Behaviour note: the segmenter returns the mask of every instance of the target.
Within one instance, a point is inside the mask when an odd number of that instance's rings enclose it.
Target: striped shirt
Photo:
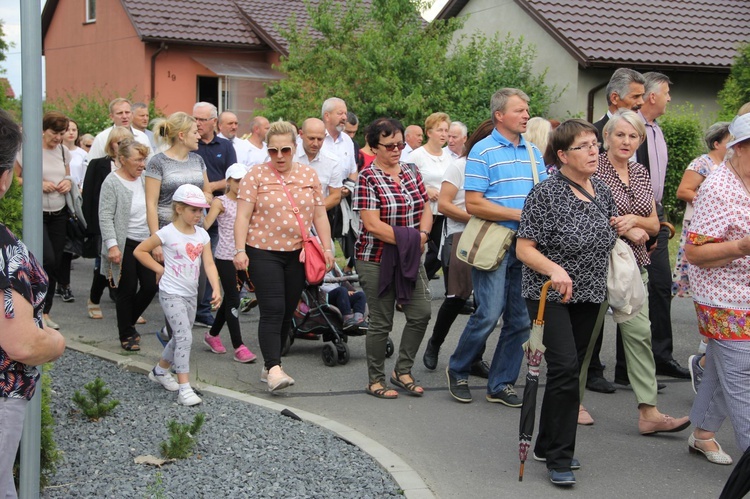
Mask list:
[[[494,129],[491,135],[480,141],[471,149],[467,159],[465,173],[465,191],[483,192],[485,198],[501,206],[514,209],[522,210],[526,197],[534,184],[528,149],[530,147],[535,157],[539,180],[544,180],[547,176],[542,156],[538,148],[521,137],[517,146]],[[515,231],[518,227],[518,222],[508,220],[497,222]]]

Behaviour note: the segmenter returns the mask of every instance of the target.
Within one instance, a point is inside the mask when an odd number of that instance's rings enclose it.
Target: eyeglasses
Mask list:
[[[197,121],[203,123],[205,123],[214,119],[216,118],[208,118],[192,117]]]
[[[292,147],[290,146],[285,146],[280,148],[272,147],[268,147],[267,149],[269,156],[278,155],[279,151],[280,151],[282,155],[286,156],[291,154],[292,152]]]
[[[568,148],[567,151],[572,151],[585,150],[587,151],[593,148],[598,149],[600,149],[602,144],[599,142],[595,142],[593,143],[580,145],[580,146]]]
[[[406,144],[405,142],[398,142],[396,143],[390,144],[386,144],[378,143],[378,146],[385,148],[387,151],[391,151],[392,152],[398,149],[398,150],[402,150],[405,148]]]
[[[81,144],[82,149],[83,148],[87,148],[88,149],[92,147],[92,144]]]

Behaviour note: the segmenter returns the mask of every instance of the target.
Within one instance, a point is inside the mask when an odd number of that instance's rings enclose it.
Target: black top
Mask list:
[[[82,189],[82,212],[87,223],[86,234],[90,236],[96,236],[100,235],[99,220],[99,203],[101,187],[106,178],[112,171],[112,158],[108,156],[94,159],[88,163]]]
[[[207,168],[207,176],[209,181],[213,182],[225,179],[226,170],[233,164],[237,162],[236,152],[231,141],[214,135],[214,137],[208,144],[199,139],[197,154],[203,158]],[[220,195],[225,192],[217,191],[213,195]]]

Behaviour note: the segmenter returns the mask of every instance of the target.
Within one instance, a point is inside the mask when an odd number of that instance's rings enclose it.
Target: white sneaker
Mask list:
[[[165,373],[164,375],[157,375],[154,368],[149,372],[148,377],[151,380],[160,384],[167,390],[173,392],[179,390],[179,385],[169,373]]]
[[[178,397],[178,404],[186,406],[193,406],[202,403],[202,399],[196,394],[192,388],[187,389],[179,392]]]
[[[264,367],[261,374],[260,381],[264,383],[268,383],[268,375],[269,371]],[[289,380],[289,386],[291,386],[295,384],[295,380],[289,375],[285,373],[287,377]],[[284,370],[282,366],[279,366],[283,373]]]
[[[268,390],[272,392],[278,390],[285,388],[290,386],[292,380],[289,376],[285,374],[281,366],[274,366],[268,373],[267,378]]]

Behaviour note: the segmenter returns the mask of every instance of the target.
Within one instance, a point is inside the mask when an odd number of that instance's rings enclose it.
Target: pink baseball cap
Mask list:
[[[201,189],[194,185],[190,184],[184,184],[177,188],[177,189],[173,195],[172,200],[174,202],[181,202],[191,206],[204,208],[208,208],[211,206],[206,201],[205,195]]]

